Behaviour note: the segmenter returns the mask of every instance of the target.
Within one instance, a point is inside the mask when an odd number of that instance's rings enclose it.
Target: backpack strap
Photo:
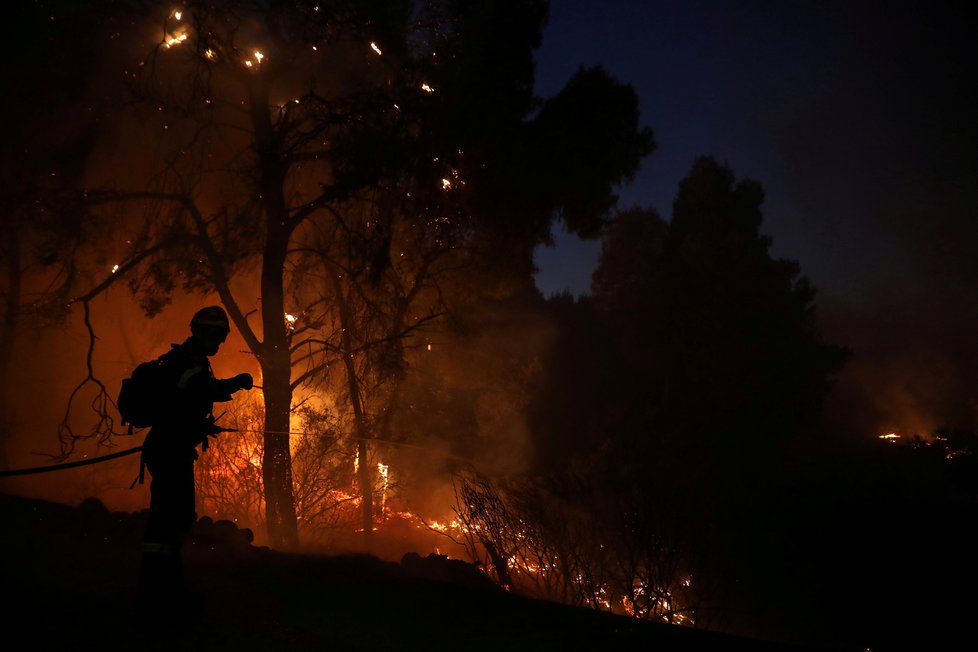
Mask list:
[[[131,484],[129,490],[133,490],[137,483],[141,485],[144,484],[144,474],[146,466],[144,455],[144,451],[140,451],[140,462],[139,471],[136,477]],[[131,431],[131,425],[130,428]]]

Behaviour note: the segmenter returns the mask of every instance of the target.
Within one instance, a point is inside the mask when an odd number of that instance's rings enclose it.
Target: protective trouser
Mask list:
[[[152,477],[149,518],[144,535],[138,589],[141,597],[155,601],[178,597],[185,592],[181,549],[195,521],[194,459],[155,459],[151,457],[145,462]]]
[[[181,556],[180,551],[165,543],[143,542],[142,552],[138,583],[138,590],[141,598],[145,601],[154,601],[165,602],[178,597],[184,593],[184,587]]]

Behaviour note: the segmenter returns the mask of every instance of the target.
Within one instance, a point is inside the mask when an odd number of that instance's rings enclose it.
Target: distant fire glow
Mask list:
[[[900,435],[894,432],[890,432],[879,436],[879,439],[893,443],[900,439]]]

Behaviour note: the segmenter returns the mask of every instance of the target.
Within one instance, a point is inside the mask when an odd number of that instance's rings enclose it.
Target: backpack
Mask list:
[[[165,409],[166,399],[172,386],[161,357],[156,359],[139,364],[128,378],[123,379],[117,402],[117,406],[122,419],[122,425],[129,425],[130,435],[134,428],[144,428],[154,426]]]

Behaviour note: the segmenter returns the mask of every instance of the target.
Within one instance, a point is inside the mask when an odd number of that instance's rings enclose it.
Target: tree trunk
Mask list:
[[[347,373],[348,387],[355,420],[359,466],[358,471],[358,483],[361,494],[361,512],[365,551],[370,552],[372,544],[373,518],[373,476],[369,456],[368,435],[359,386],[359,380],[356,373],[354,359],[348,351],[352,350],[348,327],[344,331],[344,361]]]
[[[342,356],[346,372],[350,401],[354,414],[358,456],[358,483],[361,494],[361,512],[365,551],[370,552],[372,544],[373,518],[373,504],[372,500],[373,482],[369,458],[368,435],[359,382],[355,367],[353,334],[355,326],[349,305],[343,293],[342,282],[334,272],[332,278],[335,300],[340,314],[342,338]]]
[[[366,437],[360,436],[357,445],[359,463],[358,476],[358,484],[360,488],[362,504],[361,516],[364,535],[364,544],[365,552],[371,552],[373,523],[372,514],[373,510],[372,501],[372,477],[371,470],[368,460],[369,449]],[[358,431],[362,429],[358,426]]]
[[[290,377],[290,365],[288,357],[282,360],[274,353],[264,356],[262,364],[265,405],[265,418],[263,480],[268,534],[274,546],[293,548],[298,544],[297,522],[292,477],[290,440],[289,442],[291,396]]]
[[[291,465],[291,452],[289,440],[292,391],[291,384],[291,359],[286,331],[283,292],[283,278],[288,234],[273,214],[269,214],[261,282],[261,311],[264,335],[260,359],[262,368],[265,403],[265,421],[263,475],[268,533],[274,545],[294,547],[298,544],[297,524]]]
[[[265,420],[263,476],[268,534],[273,545],[295,548],[298,543],[298,535],[289,438],[292,393],[291,382],[291,358],[285,321],[284,290],[285,261],[292,227],[284,194],[284,166],[269,112],[268,89],[264,81],[259,75],[249,87],[251,112],[260,180],[260,198],[264,207],[266,231],[261,273],[261,311],[263,338],[259,357],[262,370],[265,402]]]

